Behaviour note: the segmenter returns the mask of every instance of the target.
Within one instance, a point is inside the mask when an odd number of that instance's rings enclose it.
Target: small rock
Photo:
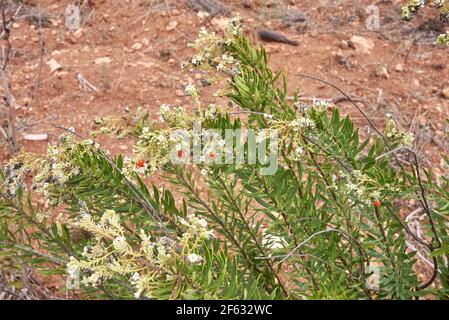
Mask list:
[[[436,63],[438,64],[431,64],[430,66],[434,69],[438,71],[440,71],[444,69],[445,69],[446,65],[445,67],[445,64],[441,63]]]
[[[369,54],[374,47],[375,46],[374,42],[370,39],[355,35],[351,37],[350,42],[351,46],[355,49],[357,53],[364,54]]]
[[[59,70],[55,72],[55,76],[60,79],[61,79],[69,75],[70,74],[66,71],[59,71]]]
[[[339,45],[339,46],[341,49],[345,49],[349,48],[349,45],[347,41],[346,40],[342,40]]]
[[[445,87],[442,91],[443,98],[444,97],[448,99],[449,99],[449,87]]]
[[[243,6],[246,8],[252,8],[253,4],[252,0],[244,0],[243,2]]]
[[[204,19],[210,16],[211,15],[207,12],[203,11],[198,11],[197,15],[200,19]]]
[[[56,71],[61,69],[63,67],[54,59],[50,59],[47,63],[47,64],[50,68],[50,73],[52,73]]]
[[[103,57],[95,59],[95,64],[99,65],[102,64],[110,64],[112,60],[111,58],[107,57]]]
[[[31,103],[32,99],[28,97],[26,97],[21,100],[21,105],[25,106],[25,107],[29,105]]]
[[[414,79],[412,82],[413,86],[415,87],[419,87],[420,85],[420,81],[418,79]]]
[[[335,56],[336,61],[337,63],[346,67],[349,68],[353,67],[353,65],[349,58],[340,53],[337,53]]]
[[[84,32],[83,29],[79,28],[81,29],[76,30],[73,35],[74,35],[75,38],[78,39],[82,38],[84,36]]]
[[[288,19],[293,22],[297,23],[298,22],[303,22],[307,20],[307,18],[304,13],[297,11],[293,11],[288,15]]]
[[[143,46],[142,43],[138,42],[136,42],[132,47],[133,50],[138,50],[142,49]]]
[[[176,60],[172,58],[171,57],[168,61],[169,64],[175,64],[176,62]]]
[[[178,26],[178,22],[174,20],[173,20],[169,22],[166,27],[166,31],[171,31],[175,29]]]
[[[400,64],[400,63],[395,66],[395,71],[400,72],[402,72],[404,70],[402,64]]]
[[[45,134],[28,134],[24,135],[24,139],[28,141],[44,141],[48,139],[48,135],[44,133]]]
[[[137,65],[140,65],[146,68],[151,68],[156,64],[150,61],[139,61],[138,60]]]
[[[390,77],[387,69],[385,65],[378,65],[375,69],[375,75],[378,77],[382,77],[388,79]]]
[[[175,94],[179,97],[184,96],[184,91],[183,90],[179,90],[179,89],[175,91]]]
[[[433,94],[437,94],[441,92],[439,87],[437,86],[432,86],[431,89],[431,93]]]
[[[20,24],[17,23],[13,23],[12,26],[15,30],[16,29],[20,28]]]

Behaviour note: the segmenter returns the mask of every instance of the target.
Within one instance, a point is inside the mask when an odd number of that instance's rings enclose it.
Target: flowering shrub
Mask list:
[[[427,0],[410,0],[408,4],[402,7],[402,16],[404,20],[409,21],[415,18],[416,16],[422,8],[432,2],[438,10],[438,16],[440,21],[444,23],[449,22],[449,1],[445,0],[435,0],[431,1]],[[444,34],[442,34],[437,37],[436,43],[447,45],[449,46],[449,33],[447,32]]]
[[[196,108],[191,112],[181,106],[160,106],[160,123],[150,121],[148,115],[140,109],[134,115],[129,111],[121,118],[108,117],[94,121],[99,128],[91,138],[84,138],[69,128],[44,156],[24,154],[8,161],[1,175],[3,183],[0,204],[0,239],[4,254],[13,259],[19,255],[41,271],[65,275],[70,286],[89,296],[107,298],[177,299],[362,299],[386,298],[408,299],[425,295],[448,297],[448,180],[434,181],[431,172],[421,168],[412,149],[413,136],[396,125],[392,117],[388,116],[384,133],[374,127],[378,135],[362,138],[349,116],[342,117],[337,109],[324,102],[301,103],[296,96],[292,102],[287,95],[287,84],[281,72],[274,73],[269,67],[267,54],[263,48],[254,48],[245,36],[240,17],[230,20],[225,37],[203,30],[191,46],[197,52],[184,67],[201,69],[207,76],[202,85],[220,85],[216,93],[217,102],[205,105],[201,96],[201,87],[190,84],[186,89]],[[134,137],[133,156],[113,158],[93,140],[96,134],[108,134],[121,138]],[[149,186],[145,178],[157,174],[166,179],[168,187]],[[241,128],[253,133],[243,137],[226,137],[225,132],[239,132]],[[44,197],[50,209],[34,204],[34,197]],[[255,150],[264,150],[268,146],[276,152],[268,157],[260,152],[255,157]],[[431,274],[417,274],[416,265],[427,267]],[[25,178],[31,174],[34,178],[30,189]],[[219,104],[224,96],[231,102],[225,106]]]

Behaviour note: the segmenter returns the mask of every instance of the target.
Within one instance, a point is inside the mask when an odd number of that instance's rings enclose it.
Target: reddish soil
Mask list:
[[[29,95],[39,69],[39,37],[36,26],[25,19],[19,19],[12,30],[11,41],[15,54],[9,67],[11,87],[17,102],[16,114],[21,121],[21,133],[49,133],[51,143],[61,131],[52,127],[51,123],[74,128],[81,134],[86,134],[92,129],[92,120],[99,116],[121,113],[124,108],[142,106],[155,116],[161,103],[190,104],[182,93],[185,83],[196,82],[200,76],[188,70],[182,71],[179,65],[192,53],[185,45],[194,39],[202,26],[220,32],[220,16],[202,18],[184,2],[166,1],[121,1],[115,0],[91,1],[90,17],[78,32],[67,31],[64,21],[65,8],[70,1],[41,0],[26,2],[38,4],[38,8],[49,15],[48,26],[42,29],[46,52],[36,99],[30,102]],[[323,1],[225,1],[233,13],[239,12],[245,19],[248,31],[257,40],[257,32],[263,28],[279,31],[300,43],[298,47],[275,43],[266,44],[274,69],[284,69],[293,90],[298,84],[304,97],[332,98],[341,94],[328,86],[298,77],[302,73],[319,77],[337,85],[353,96],[362,100],[361,104],[379,126],[383,126],[384,113],[390,112],[406,127],[412,124],[418,137],[419,147],[425,146],[426,158],[435,163],[439,152],[444,151],[444,135],[449,100],[442,95],[442,90],[449,85],[447,67],[448,51],[431,43],[435,35],[422,18],[410,24],[400,21],[400,6],[405,1],[383,1],[379,3],[381,22],[379,31],[368,31],[365,26],[366,16],[365,9],[372,1]],[[355,34],[374,41],[375,46],[369,54],[360,54],[350,46],[350,39]],[[22,142],[23,150],[43,153],[48,142]],[[77,79],[78,73],[99,89],[99,93],[84,91]],[[307,22],[284,22],[295,11],[305,13]],[[124,153],[131,151],[127,144],[107,143],[107,148]],[[340,103],[339,107],[352,113],[362,126],[367,125],[348,103]],[[62,68],[52,73],[48,63],[53,58]],[[383,64],[389,75],[377,76],[375,71]],[[434,18],[433,12],[425,12],[425,18]],[[98,58],[108,58],[108,63],[98,63]],[[7,157],[7,148],[3,145],[2,158]]]
[[[222,17],[205,17],[189,7],[185,1],[117,0],[90,0],[91,6],[85,14],[90,16],[77,33],[66,29],[64,13],[70,0],[36,0],[26,2],[28,11],[36,8],[48,14],[48,24],[42,30],[46,51],[36,98],[30,99],[30,92],[40,68],[40,40],[36,25],[21,17],[12,27],[11,42],[14,54],[9,67],[10,86],[17,103],[16,117],[20,120],[19,135],[30,133],[48,133],[49,141],[21,141],[22,150],[33,152],[45,152],[48,143],[53,143],[61,131],[52,126],[74,127],[79,134],[86,135],[93,129],[93,119],[102,116],[122,113],[126,106],[133,110],[139,106],[149,110],[155,120],[161,103],[188,105],[192,102],[183,95],[184,84],[198,82],[202,76],[190,70],[181,70],[180,65],[192,52],[185,45],[194,39],[202,26],[221,33]],[[441,25],[425,22],[436,17],[432,10],[427,10],[413,23],[401,22],[400,8],[406,1],[379,1],[381,21],[380,30],[368,31],[365,25],[367,6],[372,4],[372,0],[351,1],[325,0],[255,1],[223,1],[230,9],[230,14],[239,13],[244,17],[248,31],[257,42],[257,32],[263,29],[275,30],[300,43],[297,47],[279,43],[264,43],[271,57],[272,67],[285,71],[292,90],[300,85],[302,97],[334,98],[342,94],[327,85],[298,77],[299,73],[315,76],[333,83],[360,101],[360,105],[380,128],[384,126],[385,113],[391,113],[406,128],[411,127],[416,135],[416,147],[421,153],[423,162],[434,167],[436,174],[444,172],[438,155],[446,152],[447,115],[449,111],[449,99],[442,94],[445,88],[449,91],[449,69],[447,65],[449,49],[432,44],[436,35],[442,32]],[[114,141],[99,137],[98,141],[112,152],[131,153],[131,146],[125,141]],[[350,40],[356,34],[375,44],[370,53],[361,53],[352,46]],[[345,112],[350,112],[364,131],[368,130],[367,123],[348,102],[342,102],[337,105]],[[98,89],[98,93],[86,91],[80,85],[76,74],[80,74]],[[286,21],[295,10],[306,15],[306,22]],[[10,156],[7,145],[0,144],[0,157],[2,162]],[[53,59],[62,67],[52,73],[47,62]],[[377,73],[383,65],[388,73]]]

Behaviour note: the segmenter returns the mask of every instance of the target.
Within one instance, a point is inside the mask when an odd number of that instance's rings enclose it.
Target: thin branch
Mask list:
[[[162,214],[158,211],[150,204],[137,186],[132,182],[122,173],[121,169],[117,167],[115,163],[110,159],[108,155],[103,152],[99,147],[98,150],[100,155],[117,171],[121,174],[127,186],[131,188],[135,192],[140,196],[135,199],[150,215],[156,221],[167,237],[171,237],[171,235],[167,228],[162,221]],[[56,125],[51,123],[53,127],[63,130],[75,135],[81,139],[86,140],[86,138],[79,134],[72,131],[67,128]]]
[[[44,58],[46,52],[45,47],[45,43],[43,34],[42,29],[42,14],[43,13],[39,12],[39,22],[38,27],[39,43],[40,47],[39,54],[40,54],[39,61],[38,70],[36,76],[35,81],[31,90],[30,97],[30,101],[28,105],[29,109],[32,105],[37,95],[40,85],[41,81]]]
[[[351,102],[351,103],[362,115],[368,122],[370,125],[382,139],[389,150],[391,150],[391,148],[386,138],[382,133],[376,126],[370,118],[354,100],[354,99],[350,97],[350,96],[337,86],[325,80],[316,77],[303,74],[298,74],[298,76],[309,79],[324,83],[332,87],[341,93],[347,100]]]

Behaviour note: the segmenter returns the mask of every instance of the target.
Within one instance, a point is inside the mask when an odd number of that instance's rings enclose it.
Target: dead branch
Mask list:
[[[23,1],[20,1],[19,5],[12,17],[7,22],[7,7],[5,0],[1,0],[0,4],[1,8],[1,14],[3,30],[0,38],[4,40],[5,44],[5,47],[2,53],[2,58],[0,72],[0,79],[4,94],[5,113],[2,125],[3,129],[2,132],[13,153],[17,153],[19,151],[14,110],[15,110],[15,100],[10,89],[9,80],[7,70],[8,65],[10,61],[11,52],[10,33],[11,27],[16,17],[23,5]]]

